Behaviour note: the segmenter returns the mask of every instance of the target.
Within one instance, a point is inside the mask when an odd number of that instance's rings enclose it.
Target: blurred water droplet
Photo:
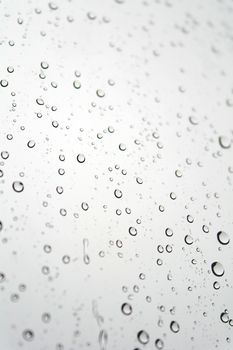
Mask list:
[[[34,333],[31,329],[28,329],[24,330],[22,334],[25,341],[30,341],[34,340]]]

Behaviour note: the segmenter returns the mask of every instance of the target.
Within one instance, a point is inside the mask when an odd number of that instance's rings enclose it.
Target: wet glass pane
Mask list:
[[[144,350],[203,350],[231,350],[233,339],[233,203],[233,2],[229,0],[61,0],[54,1],[17,0],[0,0],[0,350]]]

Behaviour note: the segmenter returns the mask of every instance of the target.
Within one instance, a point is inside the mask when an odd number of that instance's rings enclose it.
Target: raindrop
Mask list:
[[[12,187],[15,192],[19,192],[18,193],[23,191],[24,189],[24,185],[23,183],[19,181],[15,181],[14,183],[13,181]]]
[[[224,323],[228,323],[229,321],[229,316],[227,311],[223,312],[222,312],[220,316],[221,321]]]
[[[211,267],[212,271],[215,276],[220,277],[224,275],[225,271],[222,264],[218,262],[213,262],[215,263],[212,263]]]
[[[37,98],[36,101],[38,105],[44,105],[44,100],[41,98]]]
[[[27,145],[29,148],[33,148],[35,145],[35,141],[33,140],[29,140],[31,141],[28,141]]]
[[[78,80],[74,80],[73,83],[74,88],[76,89],[80,89],[81,87],[81,82]]]
[[[158,350],[162,350],[164,346],[164,342],[160,339],[156,339],[155,344],[155,345]]]
[[[125,144],[121,143],[119,144],[119,148],[121,151],[125,151],[126,149],[126,148]]]
[[[0,283],[4,282],[5,280],[5,274],[1,272],[0,273]]]
[[[132,314],[132,306],[128,303],[123,303],[121,307],[121,310],[124,315],[128,315],[127,316]]]
[[[120,198],[122,198],[122,191],[118,189],[117,188],[114,192],[115,197],[119,199]]]
[[[6,160],[7,159],[9,158],[9,152],[5,151],[2,151],[1,154],[2,159]]]
[[[100,329],[98,340],[99,340],[100,350],[106,350],[108,341],[108,336],[107,332],[103,329],[101,331]]]
[[[41,67],[42,69],[46,69],[50,66],[49,65],[46,61],[42,61],[41,63]]]
[[[132,236],[136,236],[137,234],[137,229],[134,227],[130,227],[129,230],[130,235]]]
[[[11,66],[7,67],[8,74],[9,73],[13,73],[14,72],[14,68]]]
[[[148,343],[150,339],[149,335],[146,331],[142,330],[138,332],[137,337],[139,342],[144,345]]]
[[[170,237],[173,236],[173,232],[172,229],[168,228],[166,228],[165,232],[166,236]]]
[[[97,96],[101,98],[105,96],[105,92],[103,90],[99,89],[96,91]]]
[[[84,163],[85,161],[85,156],[82,154],[78,154],[77,157],[77,161],[80,163]]]
[[[189,245],[193,244],[193,239],[190,235],[186,235],[185,238],[185,243]]]
[[[143,181],[139,176],[138,178],[137,176],[136,181],[138,184],[142,184],[143,182]]]
[[[88,203],[84,202],[82,202],[81,207],[84,211],[86,211],[90,208],[89,207]]]
[[[230,242],[230,238],[229,238],[228,234],[223,231],[221,231],[217,233],[217,238],[220,244],[225,245],[226,245]]]
[[[32,330],[28,329],[27,329],[25,330],[24,330],[22,334],[24,339],[24,340],[28,341],[32,341],[34,338],[34,332]]]
[[[62,262],[65,264],[69,264],[70,262],[70,256],[68,255],[64,255],[62,258]]]
[[[7,87],[8,85],[8,81],[4,79],[0,81],[0,85],[3,87]]]
[[[170,328],[172,332],[177,333],[179,332],[180,328],[179,324],[175,321],[172,321],[170,324]]]
[[[231,146],[231,141],[228,137],[224,136],[220,136],[218,139],[220,146],[224,149],[229,149]]]
[[[49,323],[51,319],[51,315],[48,313],[43,313],[41,317],[43,322],[45,323]]]

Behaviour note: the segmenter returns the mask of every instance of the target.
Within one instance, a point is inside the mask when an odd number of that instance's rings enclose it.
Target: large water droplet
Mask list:
[[[218,262],[213,262],[215,263],[212,263],[211,267],[212,271],[215,276],[219,277],[223,276],[225,272],[224,268],[222,264]]]
[[[142,330],[138,332],[137,337],[139,342],[144,345],[148,343],[150,339],[149,335],[146,331]]]
[[[220,146],[224,149],[227,149],[231,147],[231,141],[228,137],[224,136],[220,136],[218,140],[219,140],[219,142]]]
[[[225,245],[226,245],[230,242],[230,238],[229,238],[228,234],[223,231],[219,231],[217,234],[217,238],[220,244]]]
[[[12,187],[16,193],[17,191],[18,193],[23,191],[24,189],[24,185],[23,183],[19,181],[15,181],[14,183],[13,181]]]
[[[85,161],[85,156],[82,154],[78,154],[77,157],[77,161],[80,163],[84,163]]]
[[[137,229],[134,227],[130,227],[129,230],[130,235],[132,236],[136,236],[137,234]]]
[[[179,324],[175,321],[172,321],[170,324],[170,328],[172,332],[177,333],[179,332],[180,328]]]
[[[132,306],[128,303],[123,303],[121,309],[123,314],[126,315],[130,315],[132,312]]]

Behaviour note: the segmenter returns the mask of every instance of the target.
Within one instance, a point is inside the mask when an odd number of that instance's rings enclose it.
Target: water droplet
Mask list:
[[[2,159],[6,160],[7,159],[9,158],[9,152],[5,151],[2,151],[1,154]]]
[[[89,240],[87,239],[83,239],[83,260],[85,264],[89,264],[90,262],[90,258],[87,252],[87,251],[89,244]]]
[[[170,328],[172,332],[177,333],[179,332],[180,328],[179,324],[175,321],[172,321],[170,324]]]
[[[137,229],[134,227],[130,227],[129,230],[130,235],[132,236],[136,236],[137,234]]]
[[[73,83],[74,88],[76,89],[80,89],[81,87],[81,82],[78,80],[74,80]]]
[[[33,140],[29,140],[31,141],[28,141],[27,145],[29,148],[33,148],[35,145],[35,141]]]
[[[126,148],[125,144],[121,143],[119,144],[119,148],[121,151],[125,151],[126,149]]]
[[[220,244],[225,245],[226,245],[230,242],[230,238],[229,238],[228,234],[223,231],[221,231],[217,233],[217,238]]]
[[[105,96],[105,92],[103,90],[99,89],[96,91],[97,96],[101,98]]]
[[[101,331],[100,329],[98,340],[99,340],[100,350],[106,350],[108,341],[108,336],[107,332],[103,329]]]
[[[1,272],[0,273],[0,283],[4,282],[5,280],[5,274]]]
[[[46,61],[42,61],[41,63],[41,67],[42,69],[46,69],[50,66],[49,65]]]
[[[0,85],[3,87],[7,87],[8,85],[8,81],[4,79],[0,81]]]
[[[182,172],[180,170],[176,170],[175,173],[176,177],[180,178],[181,176],[182,178]]]
[[[143,184],[143,180],[139,177],[138,178],[137,176],[136,181],[138,184]]]
[[[46,312],[47,313],[43,313],[41,317],[43,322],[45,323],[49,323],[51,320],[51,315],[50,314]]]
[[[221,321],[224,323],[228,323],[229,321],[229,316],[227,311],[223,312],[222,312],[220,316]]]
[[[62,258],[62,262],[65,264],[69,264],[70,262],[70,256],[68,255],[64,255]]]
[[[87,17],[91,20],[95,20],[96,18],[96,14],[90,11],[87,13]]]
[[[149,335],[146,331],[142,330],[138,332],[137,337],[139,342],[144,345],[148,343],[150,339]]]
[[[193,116],[191,116],[190,115],[189,120],[192,125],[198,125],[198,121],[197,117]]]
[[[36,101],[38,105],[44,105],[44,100],[41,98],[37,98]]]
[[[156,339],[155,344],[155,345],[158,350],[162,350],[164,346],[164,342],[160,339]]]
[[[14,72],[14,68],[11,66],[7,67],[8,74],[9,73],[13,73]]]
[[[131,315],[132,311],[132,306],[128,303],[123,303],[121,309],[121,310],[123,314],[129,316],[127,315]]]
[[[57,10],[58,9],[58,5],[54,2],[49,2],[48,5],[51,10]]]
[[[85,161],[85,156],[82,154],[78,154],[77,157],[77,161],[80,163],[84,163]]]
[[[23,183],[19,181],[15,181],[14,183],[13,181],[12,187],[16,193],[17,191],[18,193],[23,191],[24,189],[24,185]]]
[[[231,141],[228,137],[224,136],[220,136],[218,139],[220,146],[224,149],[229,149],[231,146]]]
[[[203,225],[202,228],[203,232],[208,233],[209,231],[209,227],[207,225]]]
[[[193,239],[190,235],[186,235],[185,238],[185,243],[189,245],[193,244]]]
[[[119,199],[120,198],[122,198],[122,191],[118,189],[117,188],[114,192],[115,197]]]
[[[90,208],[89,207],[88,203],[84,202],[82,202],[81,207],[84,211],[86,211]]]
[[[62,186],[58,186],[57,185],[56,190],[58,194],[62,194],[63,192],[63,187]]]
[[[173,232],[172,229],[168,228],[166,228],[165,232],[166,236],[170,237],[173,236]]]
[[[24,339],[24,340],[28,341],[32,341],[34,338],[34,333],[31,329],[28,329],[24,330],[22,334]]]
[[[212,263],[211,267],[212,271],[215,276],[220,277],[224,275],[225,271],[222,264],[218,262],[213,262],[215,263]]]

